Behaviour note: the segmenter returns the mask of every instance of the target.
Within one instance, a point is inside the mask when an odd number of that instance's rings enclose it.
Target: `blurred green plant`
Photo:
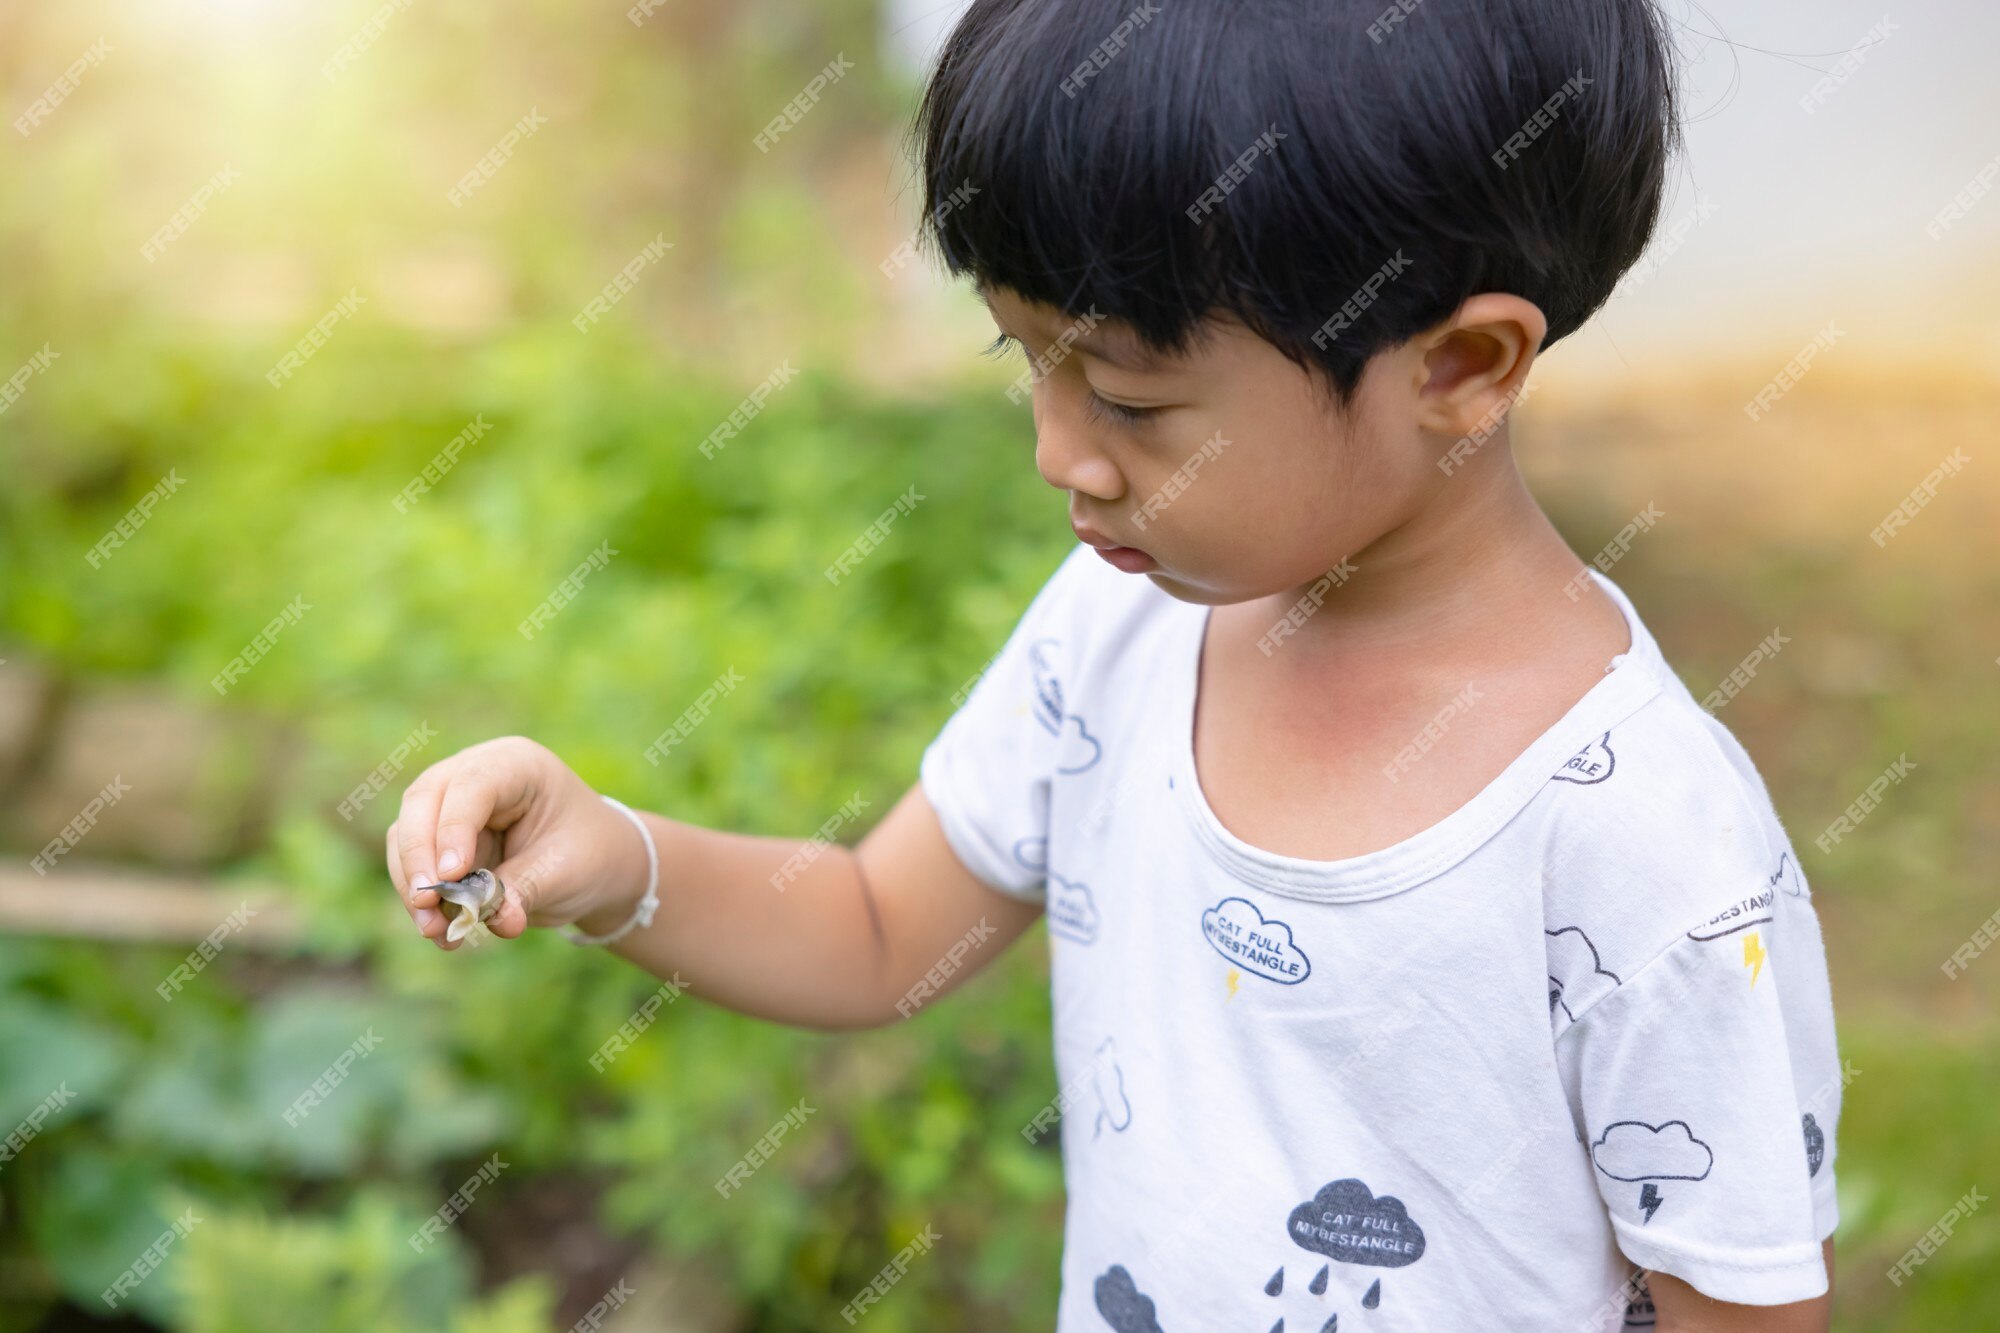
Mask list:
[[[305,740],[264,843],[224,872],[281,881],[307,917],[303,946],[277,962],[231,947],[167,1004],[153,992],[178,950],[0,939],[0,1108],[19,1118],[63,1084],[74,1096],[0,1177],[0,1328],[33,1327],[59,1301],[86,1310],[183,1207],[204,1218],[133,1295],[136,1311],[172,1329],[398,1327],[524,1327],[593,1300],[617,1273],[576,1263],[697,1263],[747,1327],[818,1329],[924,1224],[948,1238],[871,1317],[872,1328],[1035,1327],[1052,1308],[1060,1230],[1060,1164],[1017,1132],[1052,1092],[1042,949],[1030,942],[953,1005],[891,1032],[822,1039],[680,1002],[602,1074],[587,1059],[657,983],[619,962],[542,938],[443,957],[411,933],[379,866],[397,791],[426,763],[492,734],[531,733],[622,799],[716,826],[803,835],[858,790],[878,814],[913,780],[918,752],[1069,543],[1061,507],[1026,467],[1025,413],[990,396],[887,403],[812,371],[817,352],[851,346],[888,237],[827,226],[826,192],[882,163],[910,91],[876,54],[877,5],[680,7],[583,25],[572,6],[396,14],[354,65],[322,81],[319,67],[379,5],[310,13],[260,6],[114,30],[106,66],[11,166],[0,246],[17,276],[0,302],[0,348],[50,341],[62,357],[0,421],[0,639],[74,682],[143,678],[213,706],[212,677],[288,604],[306,607],[222,705],[287,721]],[[54,17],[11,23],[0,66],[23,82],[98,33]],[[510,1168],[438,1245],[415,1257],[403,1240],[494,1150]],[[614,316],[579,334],[569,318],[656,234],[676,247]],[[551,120],[464,209],[444,192],[532,104]],[[857,67],[768,157],[750,139],[838,51]],[[801,1097],[816,1114],[740,1192],[723,1201],[713,1182]],[[335,806],[423,722],[438,735],[351,826]],[[833,586],[821,571],[908,487],[924,498],[852,575]],[[696,448],[781,359],[804,370],[711,459]],[[744,681],[660,767],[643,750],[728,668]],[[226,158],[239,176],[160,257],[138,248]],[[264,373],[351,289],[368,301],[279,388]],[[365,1032],[381,1039],[296,1126],[284,1109]],[[602,542],[610,558],[532,639],[516,628]],[[177,480],[137,534],[93,564],[84,552],[166,476]],[[394,502],[472,420],[487,427],[428,492]],[[562,1249],[546,1283],[492,1287]],[[551,1211],[586,1219],[554,1246]]]
[[[0,620],[35,653],[75,674],[155,675],[200,700],[213,674],[295,596],[311,608],[238,683],[230,702],[295,719],[321,758],[283,799],[277,836],[243,868],[288,883],[310,919],[306,945],[276,978],[225,955],[167,1005],[152,990],[178,959],[166,950],[5,941],[0,1109],[27,1108],[64,1079],[77,1099],[2,1181],[49,1287],[86,1306],[157,1232],[141,1201],[185,1193],[218,1218],[190,1235],[176,1276],[141,1285],[139,1307],[181,1329],[236,1327],[216,1277],[264,1236],[262,1299],[321,1314],[340,1272],[421,1326],[441,1327],[405,1290],[451,1288],[425,1266],[384,1265],[383,1219],[399,1208],[397,1243],[494,1147],[516,1164],[494,1202],[581,1169],[604,1186],[604,1222],[673,1254],[708,1254],[758,1328],[820,1328],[916,1229],[937,1225],[953,1258],[918,1267],[872,1319],[884,1329],[936,1327],[942,1311],[990,1310],[984,1326],[1031,1326],[1053,1303],[1060,1167],[1017,1132],[1051,1093],[1041,949],[1031,943],[950,1008],[891,1033],[821,1039],[681,1003],[600,1075],[586,1061],[653,985],[629,966],[543,937],[445,958],[412,935],[379,866],[394,790],[348,829],[333,807],[420,720],[440,733],[412,768],[497,731],[537,735],[604,790],[687,819],[777,833],[812,829],[856,790],[879,812],[912,781],[918,752],[1066,546],[1061,508],[1026,468],[1020,414],[999,398],[892,405],[805,375],[711,460],[696,450],[743,390],[659,375],[641,346],[532,333],[455,357],[355,332],[328,345],[283,399],[214,359],[183,371],[207,389],[109,409],[149,420],[143,437],[108,431],[105,394],[49,394],[45,439],[0,503]],[[719,1200],[712,1182],[802,1096],[819,1114],[738,1196]],[[80,554],[169,468],[184,480],[133,540],[96,570]],[[726,668],[744,681],[657,769],[642,752]],[[923,498],[851,576],[831,585],[821,571],[910,486]],[[579,561],[606,540],[615,554],[532,640],[516,626]],[[468,418],[492,427],[407,513],[392,501]],[[380,1043],[295,1127],[282,1112],[346,1048],[370,1031]]]

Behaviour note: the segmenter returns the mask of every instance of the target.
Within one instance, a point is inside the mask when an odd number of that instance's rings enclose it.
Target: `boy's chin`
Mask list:
[[[1215,606],[1232,604],[1251,599],[1244,594],[1212,586],[1182,575],[1162,566],[1133,577],[1144,577],[1164,592],[1178,600],[1192,604]]]

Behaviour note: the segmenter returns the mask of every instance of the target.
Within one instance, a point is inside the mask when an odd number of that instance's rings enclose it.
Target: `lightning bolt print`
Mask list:
[[[1743,947],[1743,965],[1752,969],[1752,987],[1756,984],[1767,956],[1761,942],[1759,933],[1752,931],[1745,937]]]
[[[1235,998],[1238,991],[1241,975],[1239,969],[1231,968],[1226,977],[1227,992],[1226,1002]]]
[[[1648,1223],[1663,1201],[1655,1184],[1647,1183],[1643,1185],[1639,1200],[1639,1206],[1645,1213],[1641,1224]]]

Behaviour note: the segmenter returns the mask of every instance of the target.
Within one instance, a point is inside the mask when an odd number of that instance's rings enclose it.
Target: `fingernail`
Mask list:
[[[440,858],[439,866],[441,874],[449,874],[455,871],[461,864],[461,855],[454,850],[445,850]]]

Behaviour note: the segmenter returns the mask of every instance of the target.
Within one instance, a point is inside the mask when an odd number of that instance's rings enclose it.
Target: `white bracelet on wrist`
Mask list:
[[[640,817],[628,807],[614,798],[604,794],[601,799],[624,815],[639,832],[646,849],[648,864],[648,878],[645,894],[637,905],[631,918],[615,930],[603,935],[591,935],[580,930],[573,924],[564,927],[565,937],[577,945],[606,945],[616,942],[637,928],[650,925],[659,904],[658,892],[659,862],[657,848],[652,834]]]

